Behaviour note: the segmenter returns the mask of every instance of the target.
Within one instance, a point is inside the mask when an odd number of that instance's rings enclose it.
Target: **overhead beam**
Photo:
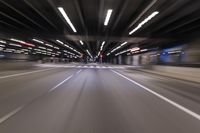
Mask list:
[[[53,27],[57,30],[59,29],[54,25],[56,24],[54,24],[45,16],[37,9],[29,2],[26,0],[23,1],[30,7],[39,15],[45,20],[47,21],[45,22],[47,22]],[[49,3],[49,0],[48,1]],[[51,4],[51,3],[50,2],[50,4]]]
[[[136,43],[149,39],[154,40],[152,39],[157,40],[168,40],[171,38],[157,38],[141,37],[129,37],[123,36],[125,37],[109,37],[109,41],[112,42],[122,42],[126,41],[130,43]],[[88,37],[76,35],[65,35],[65,36],[68,40],[75,41],[79,41],[79,38],[82,38],[83,43],[85,40],[86,42],[89,41],[87,42],[105,41],[105,37],[103,36],[88,36]]]
[[[15,22],[16,23],[20,24],[21,25],[30,30],[36,31],[36,30],[27,25],[16,19],[12,17],[5,13],[1,12],[0,11],[0,15],[1,15],[8,18],[9,19]]]
[[[28,20],[39,27],[40,28],[47,31],[47,29],[42,26],[32,19],[20,11],[18,10],[14,7],[2,0],[0,0],[1,4],[2,3],[14,11]]]

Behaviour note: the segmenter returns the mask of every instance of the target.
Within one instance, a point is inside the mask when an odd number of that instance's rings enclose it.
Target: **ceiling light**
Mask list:
[[[39,43],[44,44],[44,42],[36,39],[31,39],[34,41]]]
[[[38,47],[38,48],[46,50],[46,48],[41,46]]]
[[[129,42],[125,42],[120,45],[121,46],[123,46]]]
[[[82,44],[80,45],[84,45],[84,44],[82,40],[78,41]]]
[[[132,48],[131,51],[132,52],[134,52],[140,50],[140,48],[138,47],[134,47],[136,48]]]
[[[112,9],[109,9],[107,12],[106,19],[105,17],[104,25],[107,26],[109,22],[112,12]]]
[[[0,43],[6,44],[6,41],[0,40]]]
[[[119,46],[112,50],[111,53],[112,53],[119,49],[123,46],[129,42],[125,42],[123,43]]]
[[[34,47],[36,46],[34,45],[23,41],[16,39],[12,38],[9,40],[14,41],[20,43],[27,46]]]
[[[107,53],[107,56],[111,55],[109,54],[111,53]]]
[[[158,14],[160,13],[157,11],[156,11],[154,12],[145,19],[140,23],[139,22],[138,26],[131,31],[130,30],[129,35],[133,34],[135,32],[139,29],[145,24]]]
[[[91,58],[93,58],[89,51],[87,50],[86,50],[88,54]]]
[[[149,50],[147,49],[144,49],[140,50],[140,52],[145,52]]]
[[[53,45],[47,44],[45,44],[46,46],[53,47]]]
[[[127,50],[122,51],[114,55],[117,56],[123,54],[127,52],[131,51],[131,49],[127,49]]]
[[[58,40],[55,40],[61,44],[64,44],[62,41]]]
[[[104,50],[103,49],[103,47],[105,43],[105,41],[103,41],[101,45],[100,51]]]
[[[19,47],[23,47],[21,45],[17,44],[10,43],[9,45],[12,46]]]
[[[59,50],[59,47],[55,47],[53,48]]]
[[[47,51],[54,51],[51,49],[47,49]]]
[[[75,28],[69,18],[66,13],[62,7],[58,7],[58,9],[67,22],[71,28],[74,32],[77,32]]]
[[[5,45],[0,44],[0,47],[5,47]]]

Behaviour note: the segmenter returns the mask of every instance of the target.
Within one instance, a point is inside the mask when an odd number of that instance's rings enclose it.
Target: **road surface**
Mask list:
[[[188,82],[144,73],[115,67],[91,65],[78,65],[70,67],[45,68],[34,70],[6,72],[0,73],[0,133],[200,133],[200,85]]]

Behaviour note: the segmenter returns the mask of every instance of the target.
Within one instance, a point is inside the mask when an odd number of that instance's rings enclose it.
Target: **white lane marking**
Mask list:
[[[19,107],[6,115],[1,118],[0,119],[0,124],[4,122],[17,113],[24,108],[24,106],[20,106],[22,107]],[[50,92],[54,90],[68,80],[74,76],[72,75],[70,76],[58,84],[54,87],[47,92]],[[79,70],[77,73],[77,74],[81,72],[83,70]]]
[[[76,74],[78,74],[83,70],[78,70],[80,71],[76,72]]]
[[[190,110],[175,102],[161,95],[156,92],[155,92],[148,88],[144,86],[129,78],[113,70],[111,70],[111,71],[120,76],[139,86],[142,87],[142,88],[156,96],[165,101],[178,108],[188,114],[199,120],[200,120],[200,115]]]
[[[0,79],[2,79],[12,77],[20,76],[34,73],[46,71],[51,70],[56,68],[49,68],[51,69],[46,69],[34,71],[29,72],[21,73],[10,75],[0,77]]]
[[[6,115],[1,118],[0,119],[0,124],[7,120],[21,110],[22,110],[23,107],[20,107],[16,109]]]
[[[48,92],[52,92],[53,91],[61,85],[73,77],[75,75],[72,75],[68,77],[64,80],[49,90]]]

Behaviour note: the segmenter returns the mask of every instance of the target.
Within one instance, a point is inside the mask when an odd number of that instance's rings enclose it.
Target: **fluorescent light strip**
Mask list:
[[[82,44],[80,45],[84,45],[84,44],[82,40],[78,41]]]
[[[55,40],[58,42],[68,48],[77,53],[81,55],[81,53],[76,50],[75,49],[71,47],[66,44],[65,44],[61,41],[59,40]],[[55,48],[55,47],[54,46],[54,48]]]
[[[119,46],[112,50],[111,53],[112,53],[119,49],[123,46],[129,42],[125,42],[123,43]]]
[[[93,58],[89,51],[87,50],[86,50],[90,57]]]
[[[39,43],[44,44],[44,42],[37,39],[31,39],[34,41]]]
[[[144,49],[140,50],[140,52],[145,52],[149,50],[147,49]]]
[[[0,44],[0,47],[5,47],[5,45]]]
[[[47,49],[47,51],[54,51],[51,49]]]
[[[21,45],[17,44],[10,43],[9,45],[12,46],[19,47],[23,47]]]
[[[55,40],[61,44],[64,44],[62,41],[58,40]]]
[[[131,52],[134,52],[140,50],[140,48],[139,47],[135,47],[131,49]]]
[[[77,32],[75,28],[69,18],[66,13],[62,7],[58,7],[58,9],[67,22],[70,26],[72,30],[76,33]]]
[[[107,11],[106,19],[105,17],[104,25],[107,26],[109,22],[110,18],[112,14],[112,11],[114,10],[110,9]]]
[[[129,42],[125,42],[120,45],[121,46],[123,46]]]
[[[17,39],[12,38],[9,40],[14,41],[20,43],[27,46],[35,47],[35,45],[22,41]]]
[[[103,47],[105,43],[105,42],[106,41],[102,42],[100,50],[101,52],[103,49]]]
[[[0,40],[0,43],[6,44],[6,41]]]
[[[138,26],[131,31],[130,30],[129,35],[133,34],[135,32],[139,29],[145,24],[149,21],[154,17],[160,13],[157,11],[154,12],[145,19],[140,23],[139,22]]]
[[[53,47],[53,45],[47,44],[45,44],[46,46]]]
[[[46,48],[41,46],[38,47],[38,48],[46,50]]]
[[[61,48],[57,47],[55,47],[53,48],[59,50]]]
[[[130,50],[132,49],[129,49],[122,51],[114,55],[116,56],[120,55],[124,53],[132,51]]]

